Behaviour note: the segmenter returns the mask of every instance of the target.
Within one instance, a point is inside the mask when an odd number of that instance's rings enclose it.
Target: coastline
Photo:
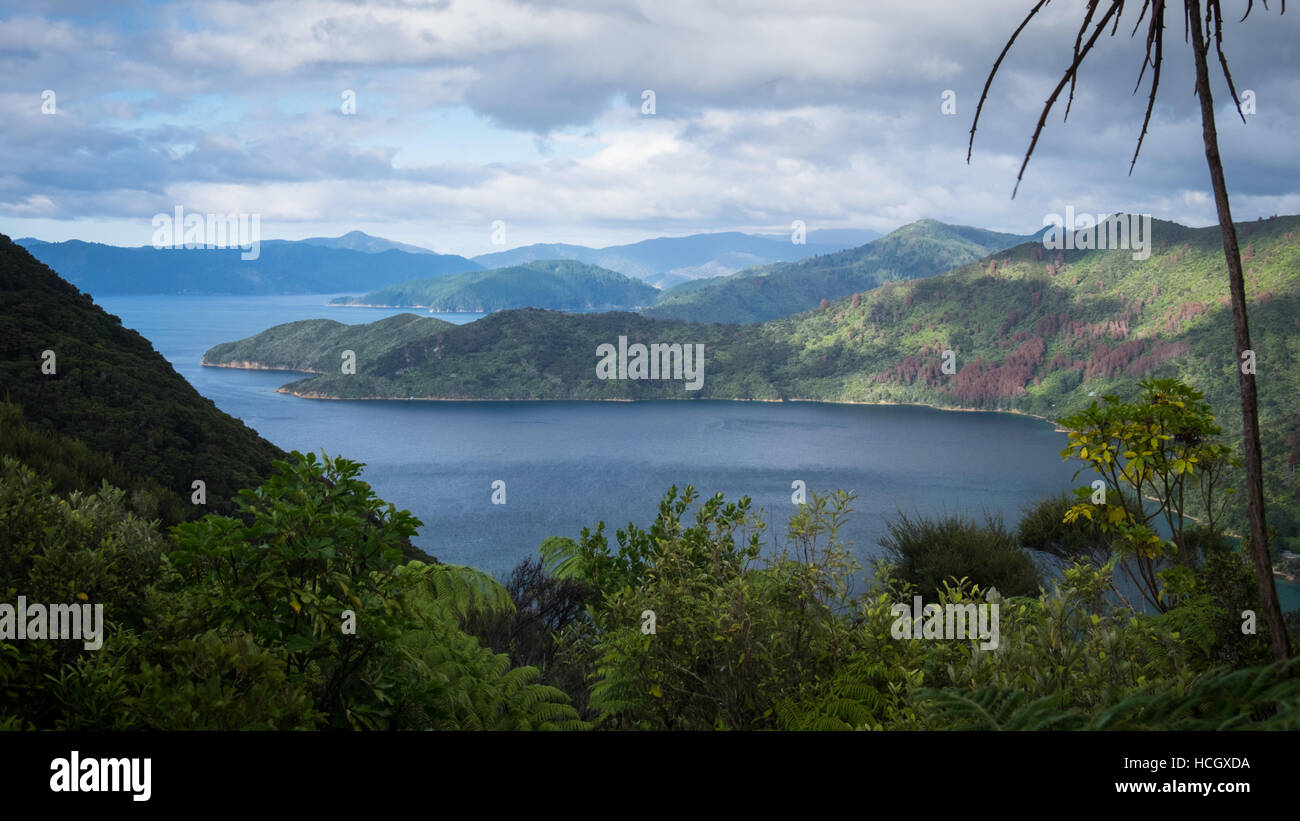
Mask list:
[[[1009,414],[1031,418],[1053,425],[1055,432],[1068,432],[1050,418],[1015,409],[991,409],[936,405],[914,402],[847,400],[799,398],[781,399],[766,399],[727,397],[709,397],[702,400],[666,397],[649,399],[615,398],[488,398],[367,396],[345,397],[312,391],[305,392],[293,391],[281,386],[276,392],[289,394],[300,398],[341,401],[417,401],[440,402],[616,402],[633,403],[641,401],[706,401],[784,403],[802,403],[832,405],[891,406],[917,407],[949,412]],[[303,371],[289,371],[304,373],[316,373]],[[233,365],[220,367],[239,367]]]
[[[799,397],[770,399],[730,397],[709,397],[707,401],[781,403],[804,403],[838,405],[888,406],[920,407],[949,412],[1010,414],[1036,419],[1053,425],[1056,432],[1067,432],[1051,418],[1016,409],[993,409],[931,404],[920,402],[900,402],[888,400],[815,399]],[[288,390],[283,386],[276,391],[301,398],[342,401],[419,401],[442,402],[543,402],[556,401],[609,402],[668,401],[699,401],[692,397],[675,398],[667,397],[644,400],[625,398],[484,398],[371,396],[345,397],[312,391],[302,392]],[[200,366],[234,369],[274,371],[320,375],[324,372],[292,368],[277,368],[246,360],[238,362],[214,363],[201,359]]]
[[[199,363],[201,367],[223,368],[227,369],[269,371],[275,371],[287,373],[301,373],[315,375],[324,375],[323,371],[314,371],[283,367],[273,367],[246,360],[239,362],[211,363],[201,358]]]

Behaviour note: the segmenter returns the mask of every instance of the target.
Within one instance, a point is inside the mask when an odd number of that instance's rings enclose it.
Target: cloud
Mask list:
[[[1203,224],[1214,221],[1207,177],[1188,49],[1170,21],[1160,97],[1137,169],[1128,173],[1145,103],[1145,88],[1134,95],[1143,39],[1129,39],[1134,9],[1116,37],[1103,37],[1082,71],[1069,121],[1062,124],[1063,104],[1049,119],[1015,201],[1009,196],[1043,102],[1068,63],[1080,10],[1052,5],[1027,29],[1004,64],[983,111],[971,164],[965,162],[971,119],[990,64],[1029,5],[1023,0],[864,5],[858,1],[616,2],[612,0],[354,3],[341,0],[272,0],[262,3],[195,1],[157,5],[58,3],[0,19],[0,153],[0,226],[35,219],[97,220],[104,233],[181,204],[198,210],[232,208],[264,214],[264,231],[311,232],[310,225],[386,225],[408,238],[436,222],[438,234],[477,252],[492,219],[507,219],[514,238],[578,242],[714,230],[786,230],[794,218],[822,227],[857,226],[885,230],[920,217],[1026,232],[1068,203],[1092,212],[1147,209],[1162,217]],[[1297,75],[1289,21],[1259,7],[1244,24],[1229,20],[1225,45],[1238,87],[1256,93],[1257,110],[1243,126],[1216,83],[1221,142],[1233,197],[1255,209],[1283,212],[1296,203]],[[58,113],[42,114],[40,91],[57,92]],[[958,115],[942,114],[940,94],[955,91]],[[641,92],[655,91],[656,113],[641,115]],[[356,114],[341,111],[342,91],[356,93]]]

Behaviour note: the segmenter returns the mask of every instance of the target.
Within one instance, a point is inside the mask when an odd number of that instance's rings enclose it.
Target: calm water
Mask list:
[[[424,524],[415,542],[440,559],[503,574],[550,535],[577,537],[583,527],[604,519],[610,537],[630,520],[643,527],[652,523],[661,496],[672,485],[694,484],[703,494],[723,493],[730,500],[747,494],[767,515],[769,535],[780,534],[791,511],[791,482],[802,479],[811,490],[847,489],[858,495],[844,532],[862,563],[879,554],[885,519],[897,513],[998,512],[1013,526],[1027,502],[1072,487],[1073,468],[1058,456],[1066,440],[1045,422],[1006,414],[947,412],[915,407],[679,401],[632,403],[537,402],[497,403],[305,400],[274,392],[296,375],[199,367],[200,355],[212,345],[249,336],[278,323],[322,316],[355,325],[405,311],[327,306],[329,295],[278,297],[109,296],[96,301],[146,337],[203,394],[283,448],[339,454],[368,464],[363,477],[380,497],[415,514]],[[506,482],[506,505],[491,505],[492,483]],[[436,314],[455,323],[472,321],[478,314]],[[1284,607],[1300,606],[1300,592],[1291,586]]]

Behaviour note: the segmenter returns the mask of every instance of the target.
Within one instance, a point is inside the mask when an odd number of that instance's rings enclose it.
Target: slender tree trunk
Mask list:
[[[1267,541],[1260,434],[1258,419],[1255,374],[1242,372],[1242,354],[1251,349],[1243,271],[1235,227],[1231,218],[1228,193],[1219,153],[1209,74],[1200,0],[1186,0],[1186,11],[1189,16],[1196,71],[1196,90],[1200,101],[1205,150],[1220,223],[1229,278],[1237,355],[1235,366],[1238,375],[1243,417],[1243,439],[1248,492],[1249,544],[1256,573],[1260,599],[1275,659],[1284,660],[1289,657],[1289,643],[1278,600]]]

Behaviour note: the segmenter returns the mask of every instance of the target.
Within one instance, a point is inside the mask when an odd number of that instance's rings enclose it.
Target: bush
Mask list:
[[[1095,523],[1087,519],[1078,519],[1069,523],[1064,522],[1064,517],[1074,503],[1067,495],[1061,494],[1045,498],[1025,508],[1016,533],[1018,542],[1023,548],[1045,552],[1066,559],[1094,557],[1101,559],[1109,555],[1108,540]]]
[[[945,515],[933,520],[925,517],[911,518],[900,512],[898,520],[887,523],[889,533],[879,541],[886,550],[888,560],[898,568],[898,580],[912,584],[924,598],[937,599],[945,580],[964,578],[983,589],[995,587],[1005,596],[1028,596],[1037,594],[1041,583],[1040,574],[1031,557],[1019,547],[1016,537],[1007,530],[1000,517],[987,516],[984,527],[962,515]]]

